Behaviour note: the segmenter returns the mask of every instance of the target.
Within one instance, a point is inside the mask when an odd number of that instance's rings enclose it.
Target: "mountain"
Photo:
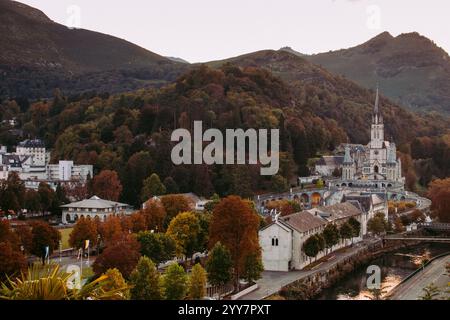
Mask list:
[[[208,63],[209,67],[219,68],[227,64],[235,65],[246,68],[262,68],[268,70],[274,75],[281,78],[291,88],[295,98],[292,102],[297,108],[301,108],[304,112],[311,113],[324,119],[333,119],[344,129],[350,140],[355,143],[366,143],[369,139],[368,130],[375,97],[375,91],[364,88],[352,81],[332,73],[326,69],[307,60],[283,49],[278,51],[265,50],[228,59]],[[382,94],[381,101],[382,111],[387,124],[387,138],[395,138],[396,143],[404,143],[411,140],[417,136],[432,136],[443,133],[450,125],[449,120],[436,115],[420,115],[412,112],[384,96],[384,90]],[[406,126],[411,130],[403,130]]]
[[[356,47],[307,56],[301,56],[314,63],[320,65],[332,72],[343,76],[354,81],[363,87],[374,89],[378,82],[382,92],[388,97],[394,101],[416,111],[436,111],[441,114],[450,115],[450,59],[448,53],[427,38],[416,33],[407,33],[394,37],[389,32],[384,32],[372,39]]]
[[[29,97],[45,97],[50,95],[54,85],[60,83],[61,89],[66,89],[70,92],[80,92],[95,87],[101,91],[117,92],[123,90],[130,90],[151,85],[160,85],[175,79],[184,68],[184,64],[165,58],[119,38],[91,31],[80,29],[70,29],[49,19],[43,12],[18,2],[6,0],[0,0],[0,41],[2,45],[0,52],[0,82],[1,86],[0,97],[23,95]]]
[[[189,62],[181,58],[177,57],[165,57],[172,61],[178,62],[186,64],[190,64]]]

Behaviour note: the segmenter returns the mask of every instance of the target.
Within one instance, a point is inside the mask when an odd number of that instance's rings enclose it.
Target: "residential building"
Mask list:
[[[67,224],[75,223],[78,219],[83,218],[100,219],[100,221],[105,221],[108,216],[115,215],[128,215],[133,213],[133,207],[130,205],[112,201],[102,199],[96,196],[91,197],[91,198],[61,206],[62,210],[62,223]]]

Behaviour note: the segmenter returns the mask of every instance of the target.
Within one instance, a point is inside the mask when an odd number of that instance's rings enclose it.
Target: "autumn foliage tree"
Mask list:
[[[164,225],[168,226],[171,220],[181,212],[186,212],[192,210],[193,206],[190,200],[186,197],[182,195],[167,195],[160,198],[166,212],[166,215]]]
[[[116,171],[108,170],[103,170],[97,175],[93,178],[92,183],[92,192],[99,197],[103,199],[114,201],[118,201],[120,197],[123,188],[118,175]]]
[[[23,254],[18,250],[13,247],[10,242],[0,242],[0,281],[5,280],[6,276],[11,276],[17,274],[26,270],[27,264],[26,260]]]
[[[179,256],[184,255],[188,257],[193,255],[198,245],[198,239],[200,231],[200,223],[198,217],[194,213],[190,212],[183,212],[178,215],[171,221],[169,226],[167,230],[167,235],[171,237],[175,240],[176,246],[177,255]]]
[[[84,248],[86,239],[90,241],[90,244],[94,244],[97,240],[97,228],[95,223],[93,220],[82,217],[78,220],[73,229],[70,235],[69,239],[69,243],[72,247],[77,249]]]
[[[5,276],[11,276],[25,270],[27,265],[26,260],[20,249],[20,239],[16,233],[12,230],[8,221],[4,221],[0,220],[0,281],[5,279]]]
[[[164,222],[166,218],[166,212],[165,208],[163,204],[160,200],[155,198],[156,199],[151,199],[145,203],[145,208],[141,210],[141,213],[145,219],[146,225],[148,230],[163,231],[164,229]]]
[[[437,179],[430,183],[428,191],[428,196],[432,201],[432,209],[436,214],[441,222],[448,223],[450,222],[450,177],[445,179]]]
[[[102,240],[107,246],[111,243],[113,243],[121,239],[126,233],[122,228],[121,218],[117,216],[109,216],[103,223],[99,223],[98,232],[100,235]]]
[[[140,244],[133,236],[129,236],[109,245],[95,261],[93,265],[93,269],[97,276],[105,273],[109,269],[117,268],[126,279],[128,279],[130,275],[135,268],[141,256],[140,253]]]
[[[60,238],[61,238],[59,231],[54,228],[47,223],[42,221],[37,221],[32,223],[32,242],[31,253],[41,258],[44,265],[45,263],[46,246],[49,248],[49,254],[51,255],[56,248],[58,248]]]
[[[230,252],[233,262],[233,266],[235,289],[238,289],[238,282],[245,269],[245,264],[247,257],[255,252],[260,252],[260,248],[259,244],[258,235],[260,220],[257,214],[248,201],[243,200],[237,196],[231,196],[222,199],[220,203],[215,207],[210,227],[209,247],[212,249],[217,242],[221,242]]]

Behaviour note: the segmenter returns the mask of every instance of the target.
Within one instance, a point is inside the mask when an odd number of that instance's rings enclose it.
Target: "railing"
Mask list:
[[[399,288],[399,286],[405,283],[412,278],[417,274],[422,271],[432,263],[437,260],[439,259],[447,256],[450,255],[450,252],[446,252],[446,253],[441,254],[432,258],[422,265],[421,267],[410,274],[402,280],[400,282],[389,294],[388,297],[389,297],[395,294],[397,288]]]

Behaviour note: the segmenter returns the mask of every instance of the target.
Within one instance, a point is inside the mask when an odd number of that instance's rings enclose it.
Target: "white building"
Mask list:
[[[37,189],[41,182],[49,184],[54,190],[58,184],[66,184],[74,181],[78,181],[83,183],[87,181],[88,177],[93,177],[93,165],[75,165],[73,161],[61,161],[57,164],[49,164],[49,154],[46,150],[44,144],[39,140],[25,140],[16,147],[16,152],[12,153],[8,153],[5,146],[0,146],[0,180],[6,180],[11,172],[17,172],[21,180],[25,182],[26,189]]]
[[[132,206],[127,204],[101,199],[96,196],[94,196],[91,198],[61,206],[62,210],[62,223],[67,224],[75,223],[78,219],[83,218],[100,219],[100,221],[105,221],[108,216],[115,215],[129,215],[134,211]]]
[[[279,271],[300,270],[310,264],[310,258],[303,253],[303,245],[306,240],[313,235],[322,233],[327,224],[332,223],[338,227],[353,217],[359,221],[362,227],[362,217],[363,213],[359,207],[355,206],[355,203],[347,202],[325,207],[321,207],[297,213],[277,219],[271,224],[260,230],[259,234],[260,244],[262,251],[262,257],[264,269],[270,271]],[[348,243],[341,243],[331,248],[331,252],[343,247]],[[361,236],[352,240],[355,242],[362,240],[362,231]],[[326,253],[322,252],[316,258],[322,258]]]
[[[59,161],[59,164],[51,164],[47,166],[48,179],[54,181],[59,181],[66,182],[74,180],[79,181],[86,181],[89,177],[93,177],[93,165],[74,165],[74,161]]]
[[[31,166],[44,166],[48,163],[49,155],[46,151],[45,145],[42,140],[35,139],[37,140],[27,140],[20,142],[16,149],[15,154],[21,156],[31,156]]]

